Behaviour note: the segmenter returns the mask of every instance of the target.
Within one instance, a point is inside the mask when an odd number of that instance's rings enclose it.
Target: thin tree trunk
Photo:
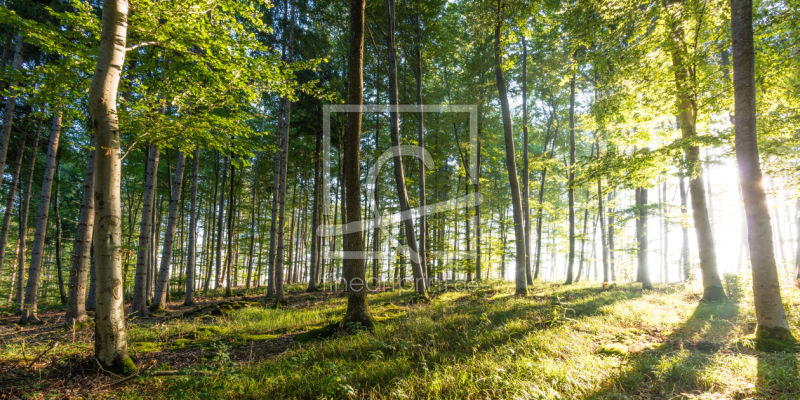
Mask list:
[[[16,78],[15,74],[20,69],[24,44],[24,37],[18,32],[15,39],[16,42],[12,67],[12,79],[8,87],[9,95],[6,99],[6,103],[2,127],[0,133],[0,172],[5,169],[7,153],[13,122],[15,109],[17,100]],[[0,186],[3,182],[3,174],[0,173]]]
[[[757,137],[755,70],[755,60],[753,38],[753,7],[752,0],[731,0],[731,24],[732,28],[735,111],[735,147],[741,185],[748,224],[752,269],[754,299],[757,323],[756,336],[758,343],[776,339],[787,342],[796,342],[789,327],[781,297],[779,280],[773,251],[769,211],[761,173]]]
[[[16,289],[16,298],[15,313],[22,313],[24,274],[28,225],[28,220],[31,192],[32,194],[33,179],[36,168],[36,162],[38,150],[38,145],[41,133],[43,123],[43,119],[40,117],[30,159],[27,178],[23,196],[23,200],[20,206],[19,227],[19,242],[20,240],[17,262]]]
[[[232,242],[234,234],[233,219],[235,208],[235,199],[234,195],[235,183],[235,165],[233,162],[235,156],[231,152],[230,161],[230,165],[231,169],[229,190],[230,191],[228,200],[229,206],[227,218],[227,231],[226,266],[226,289],[225,293],[228,297],[232,296],[232,285],[231,278],[233,266],[233,257]]]
[[[153,228],[152,223],[154,210],[155,198],[157,190],[156,185],[157,174],[160,152],[158,147],[154,145],[150,145],[146,170],[145,189],[144,187],[142,214],[140,224],[137,257],[136,270],[134,280],[134,287],[132,303],[132,314],[136,314],[141,317],[147,316],[148,278],[149,262]]]
[[[60,135],[62,119],[62,110],[59,106],[55,111],[50,134],[44,172],[42,180],[42,187],[33,244],[31,250],[31,260],[29,269],[24,302],[20,322],[25,323],[39,321],[37,314],[38,291],[41,281],[41,277],[43,256],[53,180],[56,167],[56,156]]]
[[[410,253],[415,293],[423,298],[427,298],[427,288],[424,278],[425,260],[424,255],[420,253],[413,223],[409,210],[410,206],[406,184],[404,167],[399,148],[400,144],[399,129],[399,112],[392,111],[390,121],[391,140],[393,152],[394,175],[400,210],[403,215],[403,223],[405,227],[405,234]],[[395,5],[394,0],[387,0],[387,13],[388,35],[387,39],[389,71],[389,101],[392,106],[398,105],[398,92],[395,38]],[[424,171],[419,172],[422,176]]]
[[[168,217],[158,276],[154,297],[151,308],[152,310],[162,309],[166,306],[167,298],[167,288],[170,276],[170,267],[172,260],[173,247],[178,215],[178,207],[180,206],[185,164],[185,155],[183,151],[179,151],[176,163],[171,193]]]
[[[219,289],[223,283],[222,249],[224,215],[225,195],[225,191],[227,176],[227,171],[229,162],[229,158],[226,156],[223,161],[223,168],[221,186],[219,197],[217,228],[215,271],[215,289]],[[229,232],[226,234],[230,235],[232,233]]]
[[[700,160],[700,150],[698,146],[692,146],[685,149],[686,161],[690,178],[689,185],[689,190],[691,198],[694,224],[697,238],[703,278],[704,293],[703,299],[709,301],[720,301],[726,298],[717,268],[717,264],[714,240],[709,219],[702,173],[702,169],[699,164]],[[679,120],[683,138],[692,138],[696,136],[696,113],[695,100],[690,93],[692,91],[689,67],[685,64],[687,56],[681,48],[684,41],[684,32],[680,20],[673,20],[672,25],[672,36],[673,42],[672,56],[677,94],[677,104],[679,112]]]
[[[503,21],[502,8],[502,0],[497,0],[497,19],[495,29],[494,42],[495,46],[494,63],[495,72],[501,107],[504,132],[506,163],[510,185],[515,233],[516,257],[516,271],[515,275],[516,287],[516,295],[527,295],[527,282],[525,274],[525,264],[526,248],[522,207],[513,140],[513,130],[510,110],[505,79],[502,68],[501,38]]]
[[[255,232],[256,230],[256,192],[258,173],[260,162],[260,153],[256,157],[252,187],[251,217],[251,221],[250,240],[248,262],[246,283],[245,287],[250,290],[252,277],[254,261]]]
[[[525,264],[527,284],[530,285],[534,282],[531,269],[531,255],[530,246],[531,242],[530,209],[530,195],[529,148],[528,121],[527,98],[527,46],[525,36],[521,35],[521,41],[523,54],[522,65],[522,103],[523,119],[522,123],[523,129],[523,165],[522,178],[523,182],[522,189],[522,200],[523,214],[525,229],[525,241],[526,247]]]
[[[568,196],[569,218],[569,248],[566,284],[571,284],[573,281],[573,269],[575,254],[575,208],[574,203],[575,169],[576,155],[575,132],[574,112],[575,92],[575,75],[573,74],[570,83],[570,100],[569,119],[570,131],[569,142],[570,146],[569,155],[570,159],[568,179]]]
[[[188,242],[188,250],[186,266],[186,273],[185,294],[184,305],[192,305],[194,301],[195,275],[196,257],[196,234],[197,218],[197,200],[198,178],[200,150],[198,145],[194,150],[193,157],[192,184],[190,204],[190,220],[188,229],[189,233]]]
[[[56,161],[56,187],[54,209],[54,214],[56,221],[55,256],[60,299],[62,305],[65,305],[67,301],[67,296],[65,292],[63,275],[62,260],[62,243],[61,238],[62,234],[61,223],[61,219],[59,206],[60,196],[60,180],[61,176],[60,169],[60,163],[58,159]]]
[[[136,367],[127,354],[127,344],[123,308],[121,258],[121,209],[120,188],[121,170],[119,129],[116,108],[117,90],[121,71],[116,66],[124,65],[128,7],[124,0],[104,0],[99,55],[89,94],[89,107],[95,139],[95,152],[96,172],[95,179],[96,221],[94,234],[95,244],[97,299],[95,338],[95,357],[105,369],[119,373],[128,373]]]
[[[214,263],[214,258],[217,238],[215,234],[215,215],[217,204],[216,205],[219,186],[219,153],[215,151],[214,173],[215,171],[214,192],[211,207],[207,215],[207,226],[208,232],[206,236],[211,235],[207,248],[208,254],[206,276],[203,288],[204,292],[209,290],[212,271]]]
[[[642,289],[652,289],[652,285],[649,274],[648,257],[648,250],[647,219],[648,215],[647,208],[647,189],[640,187],[636,189],[636,209],[637,219],[636,232],[638,244],[638,251],[637,253],[639,274],[638,279],[642,284]]]
[[[589,191],[587,188],[586,195],[586,205],[584,211],[584,215],[583,228],[581,238],[580,249],[579,266],[578,271],[575,278],[575,282],[580,281],[583,269],[584,262],[585,260],[584,255],[586,236],[587,232],[588,216],[589,212],[588,207],[589,195]],[[588,277],[588,271],[587,274]]]
[[[27,123],[25,123],[20,135],[20,139],[16,156],[16,160],[11,171],[11,181],[9,182],[8,195],[5,208],[2,225],[2,229],[0,232],[0,277],[2,277],[2,271],[4,264],[9,231],[11,219],[17,192],[17,186],[20,182],[22,166],[27,135]],[[29,119],[26,116],[26,121]]]
[[[615,216],[613,207],[608,207],[608,239],[609,259],[610,261],[609,266],[611,273],[611,280],[612,282],[616,281],[615,256],[614,249],[615,251],[614,234],[615,226],[614,224]],[[609,194],[609,202],[613,201],[616,196],[616,191]]]
[[[683,280],[687,282],[690,278],[689,251],[689,247],[688,228],[684,225],[682,228],[682,246],[681,257],[683,269]],[[688,214],[687,203],[687,194],[685,186],[684,176],[681,174],[679,185],[680,185],[681,207],[681,213],[685,215]]]

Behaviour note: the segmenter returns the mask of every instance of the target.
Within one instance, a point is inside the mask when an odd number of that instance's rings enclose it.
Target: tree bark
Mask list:
[[[531,269],[531,253],[530,248],[531,241],[530,206],[530,195],[529,148],[528,121],[527,96],[527,46],[525,36],[521,35],[521,41],[523,54],[522,63],[522,103],[523,119],[522,123],[523,129],[523,165],[522,178],[523,182],[522,189],[522,199],[523,215],[525,230],[525,241],[526,247],[525,264],[527,284],[530,285],[534,282]]]
[[[168,218],[162,252],[158,277],[151,309],[154,310],[163,309],[167,301],[167,291],[170,275],[170,267],[172,260],[173,247],[180,203],[183,184],[183,179],[185,164],[185,155],[183,151],[179,151],[178,153],[171,192]]]
[[[704,293],[703,299],[709,301],[720,301],[726,298],[717,268],[715,246],[707,209],[705,191],[700,163],[700,150],[698,146],[692,146],[684,150],[690,179],[689,188],[691,198],[694,224],[697,238],[703,278]],[[684,40],[684,33],[680,18],[672,21],[672,38],[673,42],[672,57],[677,95],[676,99],[682,136],[686,139],[696,137],[696,105],[692,94],[691,79],[689,68],[686,64],[687,56],[682,48]],[[670,0],[674,2],[683,0]]]
[[[196,239],[197,235],[196,231],[197,221],[197,197],[200,150],[198,145],[195,149],[193,155],[192,185],[191,194],[190,215],[188,245],[188,250],[186,266],[186,273],[185,294],[184,305],[192,305],[194,302],[195,276],[196,258]]]
[[[419,248],[419,257],[422,273],[427,279],[425,283],[426,291],[428,286],[431,273],[427,260],[427,242],[426,238],[427,230],[427,217],[425,213],[421,213],[419,220],[420,225]],[[419,11],[416,15],[416,68],[415,72],[416,84],[416,100],[418,105],[422,108],[422,72],[421,49],[421,23]],[[421,158],[418,163],[420,176],[419,182],[420,208],[424,210],[427,204],[426,195],[426,169]],[[424,148],[424,115],[421,108],[418,114],[418,146]],[[392,26],[392,45],[394,48],[394,26]],[[394,4],[392,7],[392,21],[394,21]]]
[[[400,210],[403,216],[406,240],[411,254],[412,271],[414,280],[414,288],[417,295],[427,299],[427,289],[424,277],[425,260],[419,249],[412,218],[409,210],[410,206],[406,184],[404,167],[399,148],[400,144],[399,129],[399,112],[393,111],[390,116],[391,143],[393,148],[394,175]],[[398,93],[395,39],[395,5],[394,0],[387,0],[388,41],[387,39],[389,74],[389,97],[390,105],[394,106],[398,105]],[[348,208],[348,222],[350,213]],[[419,173],[424,175],[424,170]]]
[[[223,161],[222,179],[219,197],[217,224],[217,230],[215,268],[215,284],[214,288],[218,289],[222,286],[223,282],[222,248],[223,234],[225,195],[225,190],[227,178],[227,171],[229,162],[229,158],[226,156]],[[232,233],[228,232],[228,236]]]
[[[683,281],[688,281],[690,278],[689,251],[689,246],[688,229],[686,226],[682,226],[682,245],[681,256],[683,271]],[[681,207],[681,213],[684,215],[688,214],[687,198],[687,194],[685,186],[685,180],[683,175],[681,175],[679,185],[680,185]]]
[[[44,119],[40,118],[35,139],[32,148],[28,171],[28,175],[20,208],[19,223],[19,251],[17,255],[16,294],[16,298],[15,313],[21,313],[22,311],[24,274],[26,247],[28,227],[28,220],[30,200],[36,166],[36,161],[38,150],[38,145]]]
[[[61,175],[60,170],[60,163],[58,159],[56,161],[56,187],[54,209],[54,214],[56,221],[55,255],[55,259],[57,270],[57,275],[61,305],[65,305],[67,301],[67,297],[65,292],[64,285],[62,262],[62,242],[61,238],[62,234],[61,223],[61,219],[59,206],[60,196],[60,179]]]
[[[569,218],[569,248],[566,284],[571,284],[573,281],[573,269],[575,254],[575,208],[574,203],[575,169],[576,155],[575,132],[574,113],[575,91],[575,75],[573,74],[570,81],[570,100],[569,118],[570,132],[569,143],[570,147],[569,154],[570,159],[568,179],[568,196]]]
[[[230,173],[229,197],[228,201],[229,205],[227,220],[227,237],[226,260],[226,296],[230,297],[232,294],[231,276],[233,272],[233,259],[234,255],[232,247],[232,242],[234,234],[233,220],[235,208],[235,199],[234,195],[235,183],[235,165],[233,162],[235,155],[231,153],[230,159],[231,175]]]
[[[17,83],[14,78],[13,74],[20,69],[24,44],[24,37],[19,33],[17,33],[13,60],[12,65],[12,79],[8,87],[9,95],[6,100],[2,129],[0,132],[0,172],[5,169],[7,153],[13,122],[15,109],[17,100],[17,90],[15,87]],[[3,174],[0,173],[0,185],[3,183]]]
[[[638,262],[638,279],[642,284],[642,289],[652,289],[652,284],[650,279],[648,261],[648,250],[647,219],[648,215],[647,208],[647,189],[640,187],[636,189],[636,231],[638,246],[637,256]]]
[[[258,171],[260,164],[260,154],[257,154],[254,169],[254,174],[252,184],[251,220],[250,239],[248,263],[246,283],[246,288],[250,290],[252,277],[254,262],[255,233],[256,229],[256,199]]]
[[[753,7],[752,0],[731,0],[731,16],[735,110],[735,135],[736,155],[748,226],[753,282],[754,299],[757,323],[756,336],[758,343],[776,339],[788,342],[796,342],[788,324],[780,292],[780,284],[773,250],[769,211],[761,172],[757,137],[755,67],[755,53],[753,41]]]
[[[86,288],[94,223],[94,183],[95,165],[94,136],[90,143],[91,149],[87,157],[87,163],[84,179],[83,192],[76,236],[71,260],[68,301],[65,319],[67,323],[74,320],[81,322],[88,319],[85,307]]]
[[[360,186],[360,144],[363,97],[363,64],[365,0],[350,0],[350,32],[348,58],[348,104],[358,106],[360,111],[348,113],[345,139],[344,176],[344,206],[346,214],[346,221],[350,223],[361,223]],[[365,260],[361,257],[343,259],[344,278],[347,286],[347,308],[341,324],[343,328],[348,323],[358,323],[370,329],[374,324],[367,301],[366,274]],[[348,231],[343,234],[343,247],[346,252],[363,254],[365,248],[361,233]]]
[[[507,170],[510,186],[515,233],[516,257],[516,271],[515,275],[516,289],[516,295],[527,296],[527,282],[525,274],[525,264],[526,246],[524,232],[524,225],[520,191],[515,155],[513,136],[513,129],[505,79],[502,68],[502,60],[501,39],[503,19],[503,13],[502,0],[497,0],[497,18],[494,35],[495,52],[494,57],[494,67],[502,113]]]
[[[136,269],[134,280],[134,286],[132,304],[132,314],[136,314],[141,317],[147,316],[148,276],[149,263],[153,226],[152,227],[155,199],[157,190],[156,183],[160,152],[158,146],[150,144],[149,148],[143,199],[142,215],[140,223]]]
[[[8,195],[4,212],[2,227],[0,234],[0,277],[2,277],[2,269],[3,269],[10,225],[12,215],[17,192],[17,186],[20,181],[20,176],[27,136],[27,122],[20,133],[20,139],[16,156],[16,160],[11,171],[11,181],[9,182]]]
[[[44,173],[42,179],[42,186],[33,242],[24,302],[20,322],[25,323],[39,321],[37,314],[38,291],[41,281],[43,255],[50,204],[53,180],[56,167],[56,155],[58,148],[62,119],[62,109],[60,106],[55,110],[49,140]]]
[[[125,373],[133,370],[135,366],[128,356],[123,308],[121,258],[121,210],[120,187],[121,172],[120,149],[120,136],[116,108],[117,90],[121,71],[119,67],[124,65],[128,7],[127,2],[120,0],[104,0],[99,55],[89,94],[89,106],[96,143],[95,154],[96,170],[95,181],[96,221],[94,234],[96,271],[97,299],[95,338],[95,356],[103,367],[114,372]]]

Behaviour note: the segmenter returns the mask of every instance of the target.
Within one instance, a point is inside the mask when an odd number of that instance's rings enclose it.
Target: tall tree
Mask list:
[[[575,123],[574,119],[575,115],[575,74],[573,74],[570,81],[570,94],[569,123],[570,127],[569,146],[569,158],[568,189],[569,232],[569,250],[568,259],[566,284],[571,284],[573,281],[573,269],[575,254],[575,198],[574,194],[575,178],[576,147],[575,136]]]
[[[167,301],[167,292],[170,275],[170,266],[172,263],[172,257],[176,226],[178,222],[178,207],[180,206],[185,164],[185,153],[179,150],[177,158],[176,167],[174,175],[169,206],[169,212],[164,240],[157,283],[151,309],[156,310],[164,308]]]
[[[20,323],[26,323],[39,321],[37,314],[38,292],[41,281],[41,276],[44,253],[44,248],[53,182],[56,166],[56,158],[61,130],[63,108],[57,106],[53,118],[49,140],[44,173],[42,179],[42,186],[33,243],[31,249],[31,258],[29,268],[24,301]]]
[[[757,136],[755,66],[755,52],[753,40],[753,0],[731,0],[731,25],[733,57],[733,72],[735,107],[735,150],[748,227],[753,281],[753,291],[757,323],[756,334],[757,341],[762,342],[775,339],[792,343],[796,341],[789,328],[780,292],[780,284],[773,249],[771,224],[760,164]]]
[[[31,153],[29,163],[28,174],[20,208],[19,215],[19,249],[17,263],[17,270],[15,286],[16,288],[16,298],[15,313],[22,313],[23,293],[24,273],[28,227],[28,219],[30,200],[32,192],[39,141],[42,129],[43,119],[40,117]]]
[[[406,184],[404,166],[400,151],[399,122],[399,114],[397,110],[392,110],[390,114],[390,128],[393,157],[395,183],[399,202],[400,211],[402,215],[407,245],[411,253],[412,272],[414,280],[414,288],[417,295],[426,298],[427,289],[424,277],[425,259],[419,248],[411,216],[409,200]],[[395,43],[395,0],[386,0],[387,8],[388,35],[387,40],[389,72],[389,101],[391,106],[398,106],[397,65]],[[424,177],[424,167],[419,172]],[[418,137],[422,138],[421,132]],[[422,128],[420,124],[420,133]]]
[[[5,169],[7,153],[11,132],[17,100],[17,94],[16,82],[13,77],[9,85],[9,95],[6,99],[6,103],[2,127],[0,131],[0,171]],[[24,38],[21,33],[17,33],[15,39],[16,43],[14,51],[12,66],[12,71],[16,72],[21,68],[22,56],[24,45]],[[0,172],[0,186],[2,184],[4,177]]]
[[[27,123],[20,133],[20,140],[18,146],[15,162],[11,174],[11,180],[9,183],[8,196],[6,202],[3,218],[2,227],[0,231],[0,276],[2,276],[2,271],[4,263],[10,225],[12,215],[17,192],[17,186],[21,179],[20,175],[27,137]]]
[[[700,160],[700,148],[696,145],[691,145],[684,150],[689,177],[689,192],[691,196],[693,219],[698,245],[704,290],[703,299],[709,301],[720,301],[726,298],[717,267],[716,251],[706,203],[706,197]],[[686,12],[684,0],[670,0],[670,4],[678,4],[682,6],[673,8],[673,12],[671,24],[671,50],[676,89],[676,103],[682,136],[686,139],[691,139],[697,136],[696,127],[697,108],[694,93],[691,69],[686,51],[683,21]]]
[[[197,235],[196,231],[197,221],[197,199],[200,150],[199,146],[196,146],[193,153],[192,185],[190,202],[190,215],[188,231],[189,235],[188,240],[188,250],[186,266],[186,276],[184,305],[192,305],[194,302],[195,276],[196,262],[196,241]]]
[[[529,167],[530,163],[529,156],[528,112],[527,97],[527,61],[528,57],[526,40],[524,34],[521,36],[522,54],[522,111],[523,117],[522,121],[523,133],[523,137],[522,198],[523,215],[525,230],[525,241],[526,247],[525,264],[527,284],[530,285],[534,282],[531,269],[531,235],[530,212],[530,176]]]
[[[136,368],[127,353],[127,343],[123,308],[121,258],[121,204],[120,189],[121,171],[120,148],[120,133],[116,107],[117,93],[121,73],[120,66],[125,65],[125,47],[127,32],[128,2],[123,0],[103,0],[102,25],[98,58],[89,93],[89,108],[95,139],[95,160],[96,164],[95,187],[95,251],[97,295],[97,304],[95,334],[95,357],[104,368],[117,372],[125,373]]]
[[[148,312],[147,305],[148,289],[148,260],[151,256],[150,250],[152,241],[153,221],[155,198],[157,190],[156,183],[160,152],[158,146],[150,144],[149,148],[146,169],[145,185],[143,199],[142,215],[140,223],[136,268],[134,280],[134,284],[132,304],[132,313],[139,315],[141,317],[147,316]]]
[[[350,0],[350,32],[348,56],[348,103],[358,107],[358,111],[348,113],[345,133],[344,176],[344,195],[346,221],[350,223],[361,223],[360,185],[360,145],[363,99],[364,28],[365,0]],[[358,323],[367,328],[372,328],[374,324],[367,301],[366,268],[364,257],[346,257],[343,261],[343,273],[347,289],[347,306],[341,326],[351,323]],[[357,230],[347,230],[343,236],[343,247],[345,252],[363,254],[365,250],[362,234]]]
[[[503,69],[501,40],[503,23],[503,8],[502,0],[497,0],[497,17],[494,34],[494,67],[502,114],[507,170],[510,186],[515,234],[516,256],[516,268],[515,272],[516,294],[523,296],[527,295],[527,282],[525,274],[525,264],[526,246],[524,232],[524,225],[520,191],[515,155],[513,129],[506,84]]]

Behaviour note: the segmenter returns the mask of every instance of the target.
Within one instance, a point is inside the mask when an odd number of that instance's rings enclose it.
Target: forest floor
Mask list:
[[[377,292],[369,297],[371,312],[378,322],[373,332],[340,333],[330,339],[306,341],[301,334],[337,321],[343,315],[346,298],[336,291],[304,292],[300,286],[288,287],[286,308],[264,307],[263,287],[233,298],[203,297],[196,307],[183,307],[175,301],[160,315],[128,321],[128,338],[130,353],[140,368],[152,367],[134,379],[112,385],[122,379],[97,370],[93,357],[93,327],[64,325],[63,312],[54,306],[41,312],[44,325],[18,326],[13,315],[0,316],[0,398],[220,398],[309,399],[332,398],[383,399],[420,398],[478,399],[553,398],[701,399],[800,398],[800,377],[797,352],[766,353],[754,350],[751,339],[755,324],[750,283],[746,277],[727,276],[725,285],[731,300],[716,304],[700,302],[700,288],[691,284],[656,285],[656,290],[642,292],[635,283],[605,287],[593,282],[568,286],[537,283],[526,298],[514,297],[512,283],[486,282],[469,291],[452,290],[435,293],[430,303],[416,303],[410,290]],[[794,334],[800,335],[800,292],[787,286],[782,293]],[[194,316],[185,312],[203,309]]]

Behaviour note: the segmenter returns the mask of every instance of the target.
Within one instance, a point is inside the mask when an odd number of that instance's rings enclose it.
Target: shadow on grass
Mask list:
[[[270,387],[261,386],[258,393],[265,395],[287,393],[299,398],[314,398],[340,395],[348,390],[341,383],[386,396],[398,380],[411,379],[415,376],[422,378],[431,370],[453,368],[483,354],[496,351],[512,341],[553,326],[554,310],[572,309],[576,315],[570,314],[570,319],[602,313],[602,308],[617,302],[640,298],[642,293],[629,287],[607,290],[597,287],[547,287],[548,295],[523,300],[499,292],[491,288],[470,293],[450,301],[438,301],[426,306],[411,308],[409,318],[398,318],[390,324],[383,324],[383,331],[376,336],[369,335],[351,340],[318,342],[312,349],[286,355],[285,359],[259,365],[244,373],[253,381],[272,380]],[[294,373],[283,373],[292,368]]]
[[[756,389],[758,395],[766,398],[783,399],[796,399],[800,397],[800,373],[798,372],[797,359],[798,355],[794,353],[782,352],[777,353],[759,353],[757,356],[757,376]]]
[[[708,390],[713,388],[706,387],[701,374],[718,351],[726,349],[725,339],[738,327],[731,321],[736,319],[740,311],[737,302],[728,301],[719,303],[700,302],[688,320],[668,336],[666,342],[652,348],[646,348],[638,352],[629,354],[623,364],[623,372],[607,380],[597,392],[586,397],[591,399],[625,398],[632,395],[637,395],[649,398],[665,396],[672,398],[677,394]]]

